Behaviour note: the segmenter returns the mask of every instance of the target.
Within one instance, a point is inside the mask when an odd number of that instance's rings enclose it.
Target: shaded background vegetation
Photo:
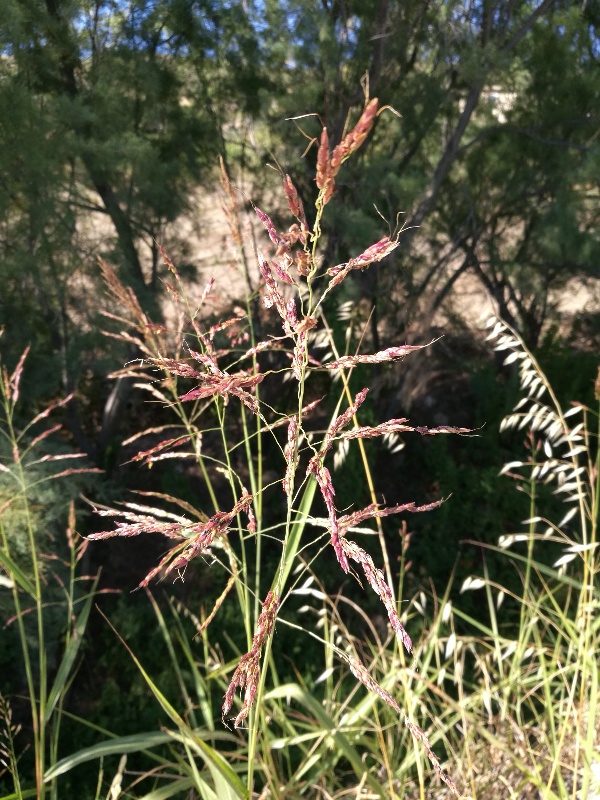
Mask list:
[[[114,263],[123,281],[134,287],[155,324],[165,322],[164,266],[157,246],[163,243],[191,285],[202,285],[212,273],[199,270],[187,238],[200,202],[218,204],[218,155],[223,156],[244,206],[250,198],[277,215],[276,173],[265,166],[277,162],[292,175],[310,210],[316,147],[303,151],[320,129],[317,113],[335,143],[341,138],[350,108],[354,120],[364,101],[364,88],[398,112],[382,114],[360,154],[340,177],[327,232],[327,262],[338,264],[402,225],[401,246],[377,268],[346,280],[343,300],[352,301],[365,352],[405,342],[424,343],[443,333],[445,339],[412,360],[379,372],[363,412],[374,417],[409,415],[415,424],[454,424],[480,428],[478,439],[411,441],[398,455],[372,447],[382,495],[423,502],[453,495],[436,513],[410,521],[413,581],[430,581],[442,593],[452,571],[470,575],[483,557],[473,541],[492,542],[527,516],[527,505],[497,473],[523,436],[498,437],[498,423],[517,398],[515,375],[492,357],[474,323],[479,311],[494,310],[511,323],[538,355],[562,398],[591,404],[598,350],[600,119],[600,7],[594,2],[507,0],[454,1],[392,0],[221,2],[185,0],[82,1],[76,0],[4,0],[0,13],[0,320],[4,363],[13,368],[26,345],[32,345],[20,405],[28,418],[53,399],[74,391],[76,399],[63,414],[70,443],[106,471],[91,484],[43,499],[45,534],[56,536],[55,518],[81,490],[98,502],[141,486],[174,493],[202,506],[200,477],[164,468],[141,474],[128,466],[121,445],[139,426],[141,414],[149,425],[163,413],[108,375],[136,355],[103,336],[102,311],[115,311],[103,292],[97,256]],[[133,666],[97,616],[73,693],[73,707],[118,733],[130,733],[151,710]],[[133,648],[160,670],[160,651],[147,645],[150,612],[143,596],[127,594],[155,562],[161,545],[128,543],[91,549],[89,570],[104,566],[101,587],[124,592],[118,600],[101,600]],[[175,591],[207,606],[213,589],[208,570],[199,565]],[[350,458],[336,474],[340,509],[357,502],[361,488]],[[21,688],[10,632],[2,634],[0,665],[8,694]],[[281,648],[304,674],[311,674],[310,649],[286,639]],[[394,559],[402,549],[396,525],[386,529]],[[97,524],[81,511],[78,528],[83,534]],[[227,315],[228,277],[217,276]],[[223,619],[223,628],[235,639],[235,620]],[[343,340],[346,320],[335,333]]]

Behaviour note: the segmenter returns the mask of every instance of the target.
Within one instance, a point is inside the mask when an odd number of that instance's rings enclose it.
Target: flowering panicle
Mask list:
[[[386,582],[382,571],[376,567],[371,556],[354,542],[344,538],[340,538],[340,545],[345,557],[351,559],[360,565],[368,582],[382,601],[386,609],[392,628],[408,652],[412,653],[412,642],[402,623],[396,610],[393,596],[390,588]]]
[[[371,264],[380,261],[396,249],[399,245],[399,240],[392,240],[388,237],[384,237],[379,241],[371,246],[356,258],[350,260],[345,264],[329,268],[326,273],[332,277],[327,289],[331,289],[343,281],[349,272],[355,269],[359,269],[362,271]]]
[[[174,275],[177,280],[181,279],[180,278],[179,274],[173,262],[166,252],[163,246],[158,244],[160,254],[168,270]]]
[[[271,240],[276,247],[276,254],[281,255],[289,252],[289,246],[285,239],[279,235],[270,217],[255,206],[254,209],[257,215],[265,227]]]
[[[266,418],[261,414],[256,388],[270,372],[260,373],[255,357],[264,351],[284,348],[290,363],[286,372],[299,381],[298,404],[302,405],[308,366],[317,365],[330,373],[362,365],[395,362],[428,345],[397,345],[368,354],[345,355],[322,364],[309,354],[309,340],[326,296],[354,270],[364,270],[388,256],[399,246],[398,237],[385,236],[343,264],[324,269],[317,254],[323,209],[333,196],[340,167],[367,139],[375,123],[380,104],[376,98],[367,102],[356,124],[331,151],[329,131],[322,127],[316,161],[317,198],[314,231],[309,229],[304,206],[290,175],[281,172],[283,191],[294,222],[285,232],[278,230],[270,216],[252,205],[269,238],[269,256],[257,255],[264,306],[277,312],[281,329],[242,351],[250,341],[243,311],[202,331],[196,311],[190,323],[197,336],[198,352],[187,346],[186,359],[167,358],[165,331],[150,323],[131,292],[123,287],[109,267],[103,267],[111,292],[136,320],[136,335],[122,331],[117,337],[139,346],[146,362],[165,371],[161,386],[144,372],[145,388],[162,402],[169,403],[167,389],[181,402],[235,397],[261,419],[257,435],[287,424],[287,441],[281,443],[286,468],[280,483],[288,501],[282,558],[295,557],[297,544],[288,527],[296,511],[297,474],[302,453],[303,421],[318,399],[291,416],[264,403]],[[325,505],[327,533],[342,571],[368,583],[384,605],[392,629],[407,652],[412,654],[413,644],[399,616],[390,578],[376,565],[372,556],[348,536],[367,520],[379,520],[398,513],[419,513],[438,507],[442,500],[418,506],[413,502],[382,507],[374,502],[364,508],[339,515],[335,505],[336,493],[326,459],[332,448],[347,449],[349,441],[415,432],[425,435],[471,432],[468,428],[411,426],[407,418],[392,418],[378,425],[357,427],[356,418],[369,393],[367,387],[361,389],[313,445],[311,438],[306,477],[314,481]],[[128,503],[119,511],[99,511],[102,515],[115,517],[115,529],[94,534],[89,539],[136,536],[151,531],[172,540],[169,550],[140,584],[144,587],[161,572],[165,575],[185,569],[192,560],[221,545],[229,555],[232,574],[206,625],[239,576],[228,534],[239,514],[248,518],[247,531],[252,534],[258,529],[253,510],[254,497],[242,486],[241,496],[229,511],[217,511],[209,517],[178,501],[180,516],[148,506]],[[238,688],[242,691],[241,707],[233,722],[236,728],[247,719],[258,694],[263,648],[273,634],[288,573],[281,562],[277,592],[269,591],[262,605],[250,649],[238,662],[224,697],[222,709],[224,719],[230,714]],[[169,457],[203,457],[201,434],[193,427],[203,407],[199,403],[189,416],[190,430],[176,426],[168,433],[156,428],[148,432],[154,435],[150,448],[139,452],[132,460],[148,464]],[[398,713],[402,710],[392,694],[379,685],[359,658],[345,655],[353,676]],[[225,196],[225,210],[232,235],[243,258],[243,242],[237,202],[222,160],[221,183]],[[423,731],[407,719],[406,723],[414,737],[421,741],[436,771],[453,791],[457,789],[443,771]],[[220,332],[226,332],[229,353],[236,361],[229,371],[221,368]],[[161,246],[160,251],[168,270],[173,274],[178,288],[181,282],[175,267]],[[245,424],[246,452],[251,459],[261,448],[253,449]],[[189,391],[178,395],[178,378],[193,382]],[[234,372],[242,361],[254,358],[251,370]],[[260,471],[247,473],[261,492]],[[202,293],[201,306],[213,289],[212,279]],[[19,365],[13,377],[13,393],[18,394]],[[122,374],[140,376],[141,364]],[[227,471],[229,480],[236,480],[233,460]],[[177,353],[182,350],[183,322],[177,340]],[[311,514],[302,504],[303,524]],[[224,445],[229,455],[230,440],[224,431]],[[312,279],[322,281],[319,290],[312,286]],[[405,554],[409,536],[402,541]],[[279,372],[277,358],[272,372]],[[156,492],[155,497],[173,500]],[[170,288],[177,301],[177,288]]]
[[[424,731],[417,725],[405,717],[405,722],[407,727],[415,739],[423,745],[425,752],[427,756],[441,780],[448,786],[455,796],[460,798],[461,795],[452,779],[444,772],[438,759],[433,751],[430,743]]]
[[[252,526],[254,519],[251,509],[252,497],[245,489],[241,497],[231,510],[226,512],[218,512],[205,521],[193,523],[162,510],[137,504],[128,503],[124,504],[125,510],[96,510],[100,516],[119,517],[115,529],[90,534],[89,539],[94,540],[111,538],[115,536],[130,537],[146,533],[159,533],[168,538],[182,540],[179,544],[172,548],[154,569],[145,577],[139,586],[147,586],[150,580],[164,568],[166,574],[183,567],[196,556],[208,550],[216,537],[227,533],[234,518],[244,510],[250,519],[249,530]]]
[[[331,160],[331,166],[335,176],[343,161],[359,148],[365,140],[373,126],[378,108],[378,98],[373,98],[367,105],[364,110],[356,125],[334,149]]]
[[[276,593],[270,591],[265,598],[254,636],[251,650],[242,657],[234,673],[224,698],[222,709],[223,718],[228,714],[233,704],[236,689],[245,687],[243,705],[234,722],[236,728],[246,719],[254,702],[260,675],[260,658],[263,645],[273,631],[280,599]]]
[[[365,665],[356,656],[348,656],[348,664],[353,675],[371,691],[375,693],[380,697],[399,714],[401,713],[400,707],[388,691],[385,690],[373,679]]]
[[[408,420],[405,418],[392,419],[373,427],[363,427],[343,432],[339,438],[344,439],[372,438],[392,433],[415,432],[424,435],[449,434],[464,434],[471,433],[472,429],[459,427],[447,426],[438,426],[434,428],[430,428],[426,426],[410,426],[405,424]]]
[[[352,356],[350,355],[344,356],[334,361],[322,365],[327,369],[332,370],[353,367],[359,364],[374,364],[400,360],[404,358],[410,352],[422,349],[427,345],[405,345],[401,346],[391,347],[373,354],[356,355]]]
[[[431,503],[425,504],[418,506],[413,502],[382,508],[375,504],[371,504],[365,508],[339,517],[338,520],[340,535],[345,536],[348,529],[354,527],[371,518],[383,518],[392,515],[404,512],[416,513],[429,511],[438,507],[443,503],[442,499]]]
[[[301,224],[303,233],[308,231],[303,204],[301,199],[288,173],[283,176],[283,186],[287,201],[291,212]]]
[[[378,98],[373,98],[366,106],[356,125],[342,140],[334,149],[330,159],[329,148],[329,137],[325,126],[322,130],[317,156],[316,179],[317,186],[321,192],[321,201],[323,206],[329,202],[335,190],[335,179],[344,160],[359,148],[365,140],[373,126],[378,107]]]

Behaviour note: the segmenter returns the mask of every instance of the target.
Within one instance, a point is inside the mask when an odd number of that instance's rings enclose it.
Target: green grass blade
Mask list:
[[[231,787],[237,791],[240,797],[246,798],[247,794],[244,786],[234,771],[224,758],[195,734],[154,683],[137,658],[106,617],[104,617],[129,653],[148,686],[163,710],[175,724],[179,730],[180,734],[171,733],[172,737],[192,746],[202,757],[209,768],[215,768]]]
[[[147,732],[111,739],[94,745],[63,758],[47,771],[44,777],[45,784],[79,765],[103,757],[147,750],[165,743],[172,742],[173,734],[167,731],[159,731],[155,732]]]
[[[140,800],[170,800],[168,799],[175,796],[184,797],[183,793],[194,787],[194,783],[193,779],[189,777],[185,777],[173,781],[167,785],[158,789],[153,790],[140,798]]]
[[[0,566],[2,566],[13,580],[34,600],[36,600],[36,592],[33,584],[13,559],[9,556],[5,550],[0,549]]]
[[[298,551],[312,506],[317,485],[315,478],[311,476],[306,485],[297,514],[297,519],[292,522],[290,533],[287,543],[284,556],[284,564],[281,573],[276,575],[272,587],[273,588],[279,583],[279,588],[281,592],[286,583],[289,576],[290,572],[296,565],[295,557]]]
[[[95,592],[98,582],[98,578],[96,578],[82,610],[79,615],[76,622],[74,632],[62,657],[59,668],[47,700],[44,717],[44,724],[48,724],[58,701],[69,679],[76,658],[80,650],[92,605],[95,596]]]
[[[286,684],[270,691],[265,696],[266,701],[282,698],[293,698],[310,712],[323,733],[327,733],[334,743],[337,754],[342,755],[348,760],[358,779],[363,779],[366,768],[357,750],[346,736],[339,731],[339,727],[324,710],[322,706],[316,698],[296,684]],[[375,791],[381,792],[382,786],[372,775],[367,774],[366,781]]]

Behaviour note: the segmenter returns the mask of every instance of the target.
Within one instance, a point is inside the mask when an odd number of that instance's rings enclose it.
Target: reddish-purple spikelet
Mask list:
[[[278,279],[287,284],[295,285],[294,281],[287,271],[286,265],[279,263],[278,259],[271,261],[271,266]]]
[[[236,396],[254,413],[258,413],[258,400],[244,389],[252,388],[262,381],[264,377],[261,373],[249,374],[242,372],[232,376],[220,370],[217,365],[211,348],[211,352],[202,353],[189,349],[190,354],[194,359],[208,368],[212,374],[208,374],[197,372],[185,362],[162,358],[149,360],[158,366],[182,377],[193,378],[200,381],[203,385],[186,393],[178,398],[183,402],[200,399],[205,399],[212,396],[221,395],[227,403],[230,394]]]
[[[333,486],[330,472],[323,464],[321,460],[323,454],[319,453],[310,460],[307,470],[307,474],[312,474],[316,479],[324,501],[328,511],[329,525],[329,530],[331,537],[331,543],[334,549],[338,561],[344,572],[348,573],[349,569],[349,565],[342,544],[334,501],[335,491]]]
[[[88,538],[92,540],[104,539],[119,536],[128,537],[150,532],[159,533],[169,538],[182,540],[167,553],[156,567],[152,569],[139,586],[147,586],[152,578],[164,569],[165,575],[184,567],[196,556],[208,550],[216,537],[227,533],[233,519],[244,510],[250,519],[249,528],[253,525],[253,516],[251,512],[252,496],[244,489],[240,498],[231,510],[226,512],[217,512],[207,521],[190,524],[158,509],[127,503],[124,511],[108,510],[100,510],[96,512],[101,516],[120,517],[123,521],[117,521],[115,530],[91,534]]]
[[[234,725],[236,729],[247,717],[254,702],[260,675],[260,658],[263,645],[273,631],[279,604],[279,596],[271,590],[267,595],[263,604],[261,613],[257,622],[257,627],[250,652],[246,653],[240,660],[225,695],[222,710],[223,717],[228,714],[233,704],[236,688],[245,688],[244,698],[241,710],[235,718]]]
[[[382,688],[372,677],[363,663],[356,656],[349,656],[348,659],[350,670],[354,676],[370,690],[374,692],[380,697],[398,713],[402,713],[400,707],[391,694]]]
[[[202,333],[202,342],[206,349],[206,352],[195,351],[190,347],[187,348],[190,355],[197,361],[207,368],[214,374],[220,376],[225,374],[218,367],[215,353],[212,341]]]
[[[225,330],[235,324],[240,322],[247,315],[243,314],[242,316],[238,315],[229,319],[221,321],[210,327],[208,334],[209,339],[212,341],[217,333]]]
[[[74,397],[73,392],[63,399],[52,403],[48,406],[41,412],[30,422],[28,427],[31,427],[43,419],[49,416],[55,409],[63,406],[67,403]]]
[[[271,339],[265,340],[252,347],[247,350],[240,356],[240,360],[246,359],[256,355],[266,350],[279,350],[283,345],[281,341],[275,338]]]
[[[29,462],[30,465],[47,462],[53,462],[61,460],[77,458],[83,458],[87,456],[83,453],[71,453],[69,454],[62,454],[52,455],[48,454],[43,456],[35,461]]]
[[[317,187],[321,190],[321,200],[323,206],[327,204],[333,195],[335,188],[335,173],[332,169],[329,156],[329,139],[327,129],[325,126],[322,130],[319,147],[317,155],[316,178]]]
[[[258,256],[259,269],[267,287],[268,293],[266,297],[269,298],[269,307],[274,304],[282,320],[285,333],[288,335],[292,335],[292,330],[288,322],[286,303],[273,276],[270,263],[259,253]]]
[[[100,468],[93,468],[69,468],[61,471],[57,473],[52,474],[51,479],[56,479],[71,476],[77,474],[100,474],[104,473],[104,470]]]
[[[140,451],[127,462],[124,463],[133,463],[139,461],[144,461],[149,464],[152,460],[157,460],[152,457],[168,448],[182,446],[190,441],[190,435],[186,435],[164,440],[150,449],[144,451]]]
[[[188,364],[186,362],[173,359],[163,358],[158,358],[154,359],[149,359],[150,363],[173,374],[186,378],[202,379],[204,375],[195,370]]]
[[[297,465],[296,444],[296,440],[298,428],[298,417],[294,415],[289,419],[288,426],[288,439],[284,449],[284,455],[286,463],[286,470],[283,482],[283,489],[286,495],[290,496],[291,490],[291,482],[294,471]]]
[[[291,330],[296,330],[298,323],[297,315],[296,310],[296,302],[294,298],[291,298],[286,304],[286,319],[287,323]]]
[[[283,176],[283,182],[284,190],[291,213],[306,227],[306,219],[302,201],[288,173]]]
[[[248,532],[253,534],[256,533],[256,519],[253,511],[252,502],[252,496],[244,486],[242,486],[242,495],[240,503],[244,503],[244,509],[248,519]]]
[[[62,428],[62,425],[58,424],[44,431],[40,434],[34,438],[29,446],[31,450],[40,442]]]
[[[326,187],[329,176],[330,169],[329,154],[329,141],[327,128],[323,127],[321,134],[320,142],[317,155],[316,174],[316,181],[317,187],[321,190]]]
[[[306,344],[308,336],[308,332],[307,329],[299,329],[297,332],[296,342],[293,353],[292,362],[292,369],[294,376],[300,384],[302,380],[303,370],[306,363]]]
[[[202,306],[208,297],[214,286],[215,282],[215,278],[211,277],[204,288],[199,300],[199,306]]]
[[[261,432],[274,429],[274,428],[279,427],[285,424],[289,424],[289,418],[284,416],[278,420],[261,429]],[[307,415],[321,402],[323,398],[320,398],[316,400],[311,402],[305,406],[301,410],[301,415],[303,419]]]
[[[391,347],[373,354],[351,355],[344,356],[332,362],[322,365],[329,370],[353,367],[358,364],[373,363],[381,363],[403,359],[408,353],[425,348],[429,345],[403,345],[401,346]]]
[[[272,221],[268,215],[261,211],[258,207],[254,206],[254,209],[257,215],[265,227],[272,242],[277,246],[278,252],[284,252],[289,250],[289,247],[286,241],[278,234]]]
[[[30,350],[30,346],[28,345],[23,352],[14,371],[9,380],[9,382],[11,401],[14,405],[17,401],[19,396],[19,387],[24,364]]]
[[[242,373],[235,376],[230,376],[225,374],[223,378],[219,379],[212,376],[204,376],[204,385],[192,390],[178,398],[182,402],[207,398],[217,395],[221,397],[227,402],[230,394],[239,398],[255,415],[259,410],[258,399],[244,389],[253,388],[263,380],[264,376],[260,373],[247,375]]]

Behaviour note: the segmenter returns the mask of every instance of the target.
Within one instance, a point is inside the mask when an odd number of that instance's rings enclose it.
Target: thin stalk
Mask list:
[[[35,535],[27,493],[27,485],[22,462],[18,450],[18,437],[13,427],[12,410],[6,397],[5,402],[5,417],[10,440],[13,444],[17,469],[17,477],[22,499],[32,565],[36,612],[39,680],[39,694],[36,698],[35,684],[29,652],[16,585],[13,591],[18,619],[21,644],[24,657],[31,708],[34,742],[36,785],[38,800],[43,800],[45,793],[44,775],[45,769],[45,725],[41,722],[45,719],[47,692],[47,683],[45,641],[43,623],[43,609],[40,567],[37,555]]]

